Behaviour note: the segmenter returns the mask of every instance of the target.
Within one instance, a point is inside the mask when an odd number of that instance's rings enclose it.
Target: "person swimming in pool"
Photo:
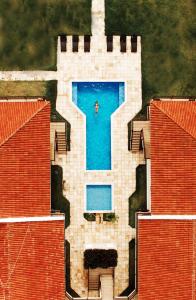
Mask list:
[[[94,106],[95,108],[95,112],[98,113],[99,109],[99,105],[98,101],[96,101]]]

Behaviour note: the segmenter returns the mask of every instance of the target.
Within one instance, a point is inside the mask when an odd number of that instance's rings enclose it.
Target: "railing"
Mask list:
[[[116,300],[130,300],[134,298],[132,297],[135,297],[137,293],[135,290],[129,295],[127,296],[118,296],[113,299]]]
[[[128,297],[128,300],[130,300],[137,295],[137,293],[135,289]]]
[[[131,151],[131,140],[133,129],[133,121],[130,121],[128,124],[128,150]]]
[[[71,295],[67,292],[66,293],[66,299],[71,300],[73,299]]]
[[[71,125],[70,123],[66,121],[65,124],[66,139],[66,143],[67,151],[70,151],[71,149]]]

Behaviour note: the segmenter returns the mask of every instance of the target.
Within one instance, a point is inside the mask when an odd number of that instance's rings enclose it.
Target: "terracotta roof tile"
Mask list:
[[[196,107],[196,103],[188,101],[184,102],[164,101],[163,102],[153,101],[151,105],[150,115],[151,123],[151,210],[153,214],[196,214],[196,167],[196,139],[195,135],[196,125],[196,115],[195,111]]]
[[[195,269],[196,267],[196,250],[195,246],[196,236],[196,221],[192,220],[139,220],[138,225],[138,296],[140,300],[158,300],[173,299],[177,300],[184,299],[195,299],[196,293],[195,285],[196,277]]]
[[[159,109],[170,118],[178,125],[195,138],[196,138],[196,102],[192,101],[153,101],[152,104],[153,105],[157,107]]]
[[[21,300],[60,300],[65,299],[65,286],[64,243],[64,221],[49,221],[45,222],[32,222],[0,224],[0,299]]]
[[[35,115],[43,108],[49,103],[45,101],[21,102],[16,101],[18,102],[0,102],[0,146],[3,144],[21,128]]]
[[[9,102],[0,103],[0,129],[1,135],[0,158],[0,217],[15,217],[24,216],[22,217],[32,216],[49,215],[51,206],[50,203],[50,102],[29,102],[17,103]]]

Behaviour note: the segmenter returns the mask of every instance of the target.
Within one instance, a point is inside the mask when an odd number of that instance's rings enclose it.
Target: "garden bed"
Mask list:
[[[99,268],[105,268],[116,267],[117,265],[117,257],[118,259],[117,251],[113,249],[107,249],[109,250],[101,249],[86,249],[84,253],[84,267],[85,269],[92,268],[92,269]]]
[[[52,165],[51,168],[51,207],[53,211],[60,211],[60,212],[65,214],[65,228],[67,228],[70,224],[70,204],[68,200],[63,196],[62,185],[62,178],[63,174],[62,167],[61,167],[57,165]]]
[[[135,243],[135,239],[132,239],[129,243],[129,286],[119,295],[122,296],[127,296],[132,292],[134,291],[136,287],[135,276],[136,269],[134,268],[136,267],[135,262],[135,249],[136,245]]]
[[[129,225],[134,228],[135,228],[135,218],[136,212],[141,211],[147,211],[146,192],[146,165],[139,165],[136,170],[136,191],[130,196],[129,201]]]

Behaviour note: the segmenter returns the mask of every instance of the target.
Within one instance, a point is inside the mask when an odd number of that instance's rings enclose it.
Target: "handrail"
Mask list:
[[[134,291],[133,291],[127,296],[118,296],[113,299],[117,300],[131,300],[137,293],[135,289]]]
[[[71,295],[66,291],[65,295],[66,293],[66,298],[68,298],[68,300],[72,300],[73,299]]]
[[[134,291],[131,292],[128,297],[128,300],[130,300],[135,296],[136,296],[137,293],[135,289]]]

